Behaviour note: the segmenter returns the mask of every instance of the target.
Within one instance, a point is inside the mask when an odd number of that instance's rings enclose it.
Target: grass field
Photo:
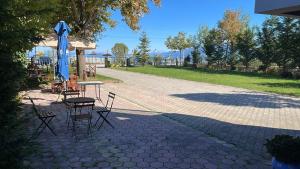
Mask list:
[[[137,72],[141,73],[148,74],[179,79],[189,80],[193,81],[210,83],[223,85],[237,87],[254,90],[258,91],[269,92],[280,94],[296,96],[300,97],[300,80],[285,79],[275,76],[268,75],[256,73],[249,73],[226,71],[213,71],[201,69],[196,70],[187,68],[169,68],[146,66],[144,67],[130,67],[126,69],[124,68],[119,68],[117,69],[133,72]]]

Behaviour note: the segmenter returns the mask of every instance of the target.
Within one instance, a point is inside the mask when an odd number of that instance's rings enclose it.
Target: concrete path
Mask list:
[[[112,84],[103,86],[108,90],[115,91],[118,95],[142,106],[149,110],[158,112],[183,124],[225,141],[256,154],[266,156],[264,147],[265,139],[273,137],[276,134],[283,134],[300,135],[300,99],[291,97],[273,94],[250,91],[245,89],[181,80],[115,70],[109,69],[98,69],[98,73],[108,76],[120,79],[125,83]]]
[[[58,95],[47,93],[42,93],[38,90],[33,91],[29,91],[28,95],[33,99],[40,110],[55,112],[57,116],[51,124],[58,136],[53,136],[47,129],[36,140],[40,145],[37,153],[27,159],[24,163],[29,164],[35,169],[97,169],[101,168],[114,169],[156,169],[160,168],[167,169],[175,169],[179,168],[186,169],[192,168],[197,169],[264,169],[270,168],[270,161],[263,160],[259,157],[228,144],[177,122],[154,112],[148,111],[142,107],[122,98],[117,95],[113,111],[109,117],[110,120],[115,127],[113,130],[109,125],[105,125],[99,130],[93,130],[92,135],[86,135],[86,129],[87,125],[83,123],[76,130],[76,139],[72,134],[72,130],[68,129],[66,122],[66,107],[62,104],[53,104]],[[29,113],[32,107],[28,99],[23,99],[25,113]],[[34,129],[34,125],[39,123],[38,119],[32,117],[33,121],[28,124],[30,128]],[[102,99],[106,101],[107,95],[107,91],[102,90]],[[96,102],[96,109],[103,104]],[[98,116],[94,112],[93,123]],[[95,96],[95,93],[88,93],[87,96]],[[110,84],[106,84],[105,89],[110,88]],[[92,88],[87,91],[93,92]]]

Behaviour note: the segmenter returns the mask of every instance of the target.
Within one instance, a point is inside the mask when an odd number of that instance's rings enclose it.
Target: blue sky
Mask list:
[[[140,33],[145,30],[151,42],[151,50],[164,51],[169,50],[165,47],[164,42],[167,37],[176,35],[180,30],[190,35],[196,34],[195,33],[201,25],[206,25],[210,27],[215,27],[220,19],[222,19],[224,12],[229,9],[233,10],[237,9],[250,16],[250,25],[260,25],[266,16],[257,14],[254,13],[255,0],[162,0],[161,7],[155,7],[152,3],[150,6],[151,12],[143,17],[140,22],[141,29],[138,31],[132,31],[121,19],[122,17],[118,11],[114,12],[113,17],[117,22],[117,26],[102,33],[102,38],[97,40],[97,52],[103,52],[110,51],[114,44],[118,42],[123,42],[129,47],[130,51],[138,46]]]
[[[96,53],[108,53],[115,43],[120,42],[125,43],[129,48],[130,52],[138,46],[140,35],[142,31],[146,32],[151,42],[150,47],[152,51],[164,52],[169,50],[164,46],[165,39],[169,36],[174,36],[180,31],[184,32],[188,35],[193,35],[196,33],[200,26],[206,25],[212,28],[213,27],[217,26],[218,21],[222,18],[226,10],[240,10],[245,14],[250,15],[250,25],[255,25],[260,26],[261,24],[267,16],[254,13],[255,0],[161,0],[162,2],[161,7],[157,7],[150,3],[150,13],[141,18],[140,23],[141,29],[138,31],[133,31],[123,22],[119,11],[114,11],[112,18],[117,21],[117,26],[112,29],[108,28],[105,32],[102,33],[101,38],[97,39],[97,46]],[[47,53],[48,48],[39,48],[36,50],[43,50]],[[92,51],[88,51],[85,53],[89,53]],[[74,52],[70,53],[74,55]]]

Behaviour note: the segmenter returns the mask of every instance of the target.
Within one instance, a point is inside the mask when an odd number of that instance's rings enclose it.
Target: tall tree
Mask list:
[[[223,19],[219,22],[219,27],[222,31],[223,35],[225,38],[225,57],[227,62],[231,67],[231,69],[234,69],[236,62],[237,64],[237,58],[234,56],[238,56],[234,53],[236,53],[236,44],[237,36],[245,27],[248,21],[248,19],[244,16],[242,16],[240,11],[237,11],[227,10],[224,15]]]
[[[165,44],[165,46],[169,49],[170,49],[172,54],[174,54],[177,49],[175,40],[172,40],[174,39],[170,36],[166,39]],[[173,57],[171,56],[169,56],[172,57],[173,59],[174,55]]]
[[[191,42],[191,46],[193,49],[192,53],[193,62],[193,66],[196,67],[196,66],[201,60],[201,52],[204,51],[203,48],[205,38],[208,36],[209,32],[209,28],[207,26],[203,26],[199,28],[198,32],[194,36],[189,39],[193,40]]]
[[[247,70],[249,67],[249,65],[250,61],[256,57],[256,48],[255,35],[254,28],[251,28],[247,27],[246,29],[237,36],[237,49],[240,55],[241,55],[240,60],[246,68]]]
[[[295,47],[294,51],[295,51],[293,56],[294,58],[294,67],[299,67],[300,69],[300,52],[297,51],[300,51],[300,29],[299,29],[296,30],[295,41]],[[299,28],[300,26],[300,20],[298,20],[297,23],[297,27]]]
[[[297,20],[292,18],[286,17],[281,17],[279,20],[277,27],[278,37],[278,54],[275,60],[275,61],[278,65],[282,67],[284,72],[288,71],[289,66],[293,64],[294,55],[299,51],[294,50],[297,49],[296,43],[295,43],[297,35],[297,29],[299,29],[297,24]]]
[[[258,32],[258,46],[257,55],[259,59],[263,64],[263,66],[261,67],[264,71],[269,67],[271,63],[275,61],[275,57],[276,59],[278,54],[278,50],[277,46],[278,42],[277,35],[278,33],[276,28],[280,18],[273,16],[264,21],[264,22],[261,29]]]
[[[126,57],[128,54],[128,47],[123,43],[116,43],[112,49],[111,50],[114,55],[116,58],[116,63],[122,66],[124,66],[126,61]]]
[[[209,32],[209,28],[207,26],[204,26],[200,27],[198,31],[194,37],[193,36],[192,46],[193,48],[197,47],[196,48],[198,47],[201,51],[201,48],[203,48],[204,39],[208,36]]]
[[[220,68],[223,63],[224,65],[224,41],[222,38],[222,32],[218,29],[212,29],[211,31],[210,29],[208,36],[207,35],[204,39],[204,51],[207,57],[206,59],[208,63],[208,67],[209,66],[213,64],[217,64],[219,68]]]
[[[47,34],[51,27],[49,23],[52,22],[52,18],[55,18],[56,4],[55,0],[41,0],[37,1],[33,0],[1,0],[0,11],[0,74],[1,78],[0,89],[0,146],[1,151],[0,156],[0,168],[10,169],[17,168],[30,168],[27,166],[23,166],[24,153],[29,150],[27,146],[29,141],[24,133],[25,126],[23,123],[24,119],[20,112],[20,107],[18,93],[23,82],[26,73],[25,70],[26,51],[32,49],[41,39],[41,35]]]
[[[131,58],[130,59],[133,64],[136,64],[136,62],[140,62],[140,55],[138,49],[134,48],[136,49],[133,49],[131,56]]]
[[[198,63],[201,61],[200,54],[199,50],[195,49],[191,52],[192,57],[193,67],[196,68]]]
[[[150,41],[147,36],[146,32],[142,32],[141,36],[139,40],[140,40],[140,42],[139,47],[138,45],[140,59],[139,59],[141,64],[144,66],[145,64],[149,59],[149,55],[150,49],[149,50]]]
[[[136,30],[140,29],[138,24],[140,19],[144,14],[149,13],[148,0],[92,0],[88,1],[80,0],[74,0],[64,1],[62,0],[61,3],[62,8],[60,14],[59,20],[64,19],[70,26],[73,31],[73,35],[77,37],[82,39],[86,39],[90,41],[94,41],[98,34],[104,31],[107,24],[110,28],[115,26],[115,21],[112,20],[111,16],[113,11],[120,10],[123,19],[131,29]],[[85,67],[85,62],[83,50],[77,49],[76,53],[77,61],[78,61],[77,65],[77,73],[82,76],[83,70]],[[156,5],[160,5],[160,0],[151,0]]]
[[[173,37],[168,37],[165,43],[168,48],[172,50],[178,50],[180,52],[179,63],[180,67],[182,64],[183,52],[186,48],[190,48],[192,45],[192,39],[186,37],[186,34],[183,32],[179,32],[177,36]]]

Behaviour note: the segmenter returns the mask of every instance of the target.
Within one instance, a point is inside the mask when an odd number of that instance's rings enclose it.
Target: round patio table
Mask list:
[[[76,105],[77,104],[81,104],[94,103],[95,101],[95,99],[94,98],[86,97],[72,97],[74,98],[69,98],[65,100],[65,102]]]

